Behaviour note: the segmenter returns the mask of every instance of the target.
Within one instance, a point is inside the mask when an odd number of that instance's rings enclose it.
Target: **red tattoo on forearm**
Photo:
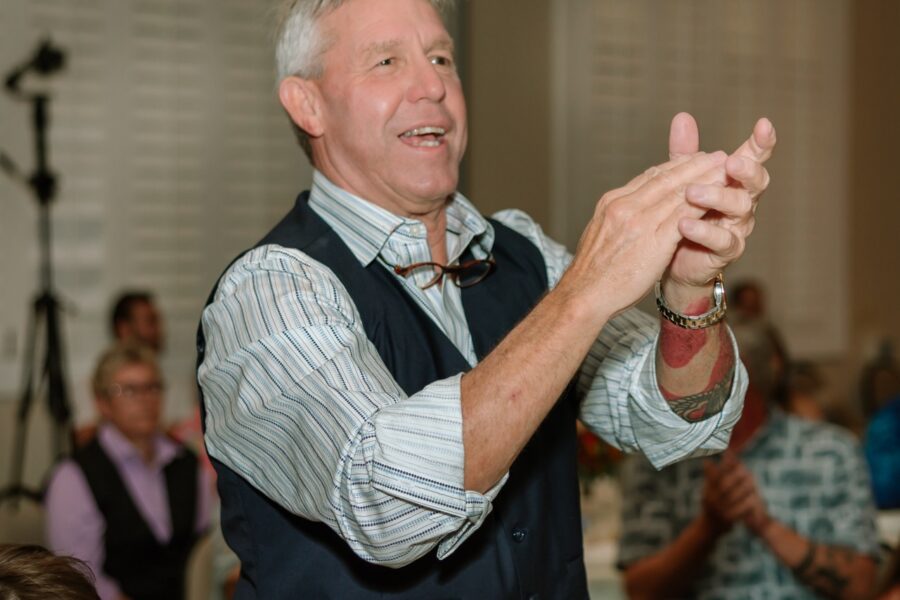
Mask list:
[[[673,368],[680,368],[685,366],[700,352],[707,342],[707,333],[705,329],[692,330],[682,328],[665,319],[662,322],[662,329],[660,339],[660,349],[661,355],[666,364]],[[710,301],[707,297],[693,303],[688,307],[686,314],[693,316],[702,314],[710,309]]]
[[[718,355],[713,367],[708,384],[707,389],[710,389],[725,378],[733,369],[735,361],[731,341],[726,328],[724,324],[718,324],[719,347]]]
[[[718,329],[719,346],[717,359],[713,366],[708,383],[705,389],[699,393],[683,397],[673,393],[660,386],[661,392],[669,403],[673,411],[687,421],[694,422],[708,418],[720,412],[729,396],[734,372],[735,362],[732,346],[724,324],[716,325]]]

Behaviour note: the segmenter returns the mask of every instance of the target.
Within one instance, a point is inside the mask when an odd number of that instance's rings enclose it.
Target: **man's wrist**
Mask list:
[[[599,332],[612,316],[614,312],[600,301],[595,294],[586,293],[584,287],[580,285],[575,278],[567,277],[568,273],[560,281],[558,285],[548,293],[546,299],[554,303],[558,308],[558,314],[567,316],[580,326]]]
[[[701,536],[710,541],[716,540],[727,532],[732,528],[731,524],[724,520],[719,518],[712,514],[707,510],[702,510],[696,521],[696,526]]]
[[[681,283],[669,277],[664,277],[661,283],[661,289],[667,305],[673,310],[686,315],[693,316],[700,315],[709,310],[714,305],[713,289],[714,291],[715,278],[700,286]]]
[[[765,510],[758,515],[751,516],[745,523],[745,524],[750,532],[767,543],[771,533],[776,522]]]
[[[680,304],[687,307],[680,310],[673,308],[662,290],[661,282],[658,282],[655,289],[657,306],[662,317],[680,328],[691,330],[699,330],[714,326],[724,319],[726,314],[726,302],[723,276],[720,272],[713,280],[711,296],[696,298],[695,292],[696,286],[688,286],[688,293],[679,293]],[[699,286],[703,292],[705,286]]]

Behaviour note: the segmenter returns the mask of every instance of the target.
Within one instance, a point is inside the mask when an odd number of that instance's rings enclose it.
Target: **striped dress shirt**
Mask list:
[[[206,401],[206,440],[209,453],[285,509],[304,518],[328,524],[361,558],[397,568],[435,549],[442,559],[461,545],[482,523],[508,475],[484,494],[464,489],[464,456],[459,375],[434,382],[409,397],[402,391],[367,338],[358,312],[346,289],[331,270],[298,250],[267,244],[251,250],[234,263],[222,277],[213,300],[202,315],[207,354],[197,374]],[[723,450],[741,411],[747,376],[742,367],[737,368],[731,396],[720,415],[690,424],[673,413],[657,388],[654,359],[659,320],[633,308],[609,320],[583,363],[578,379],[582,419],[587,426],[623,451],[642,451],[657,468],[684,458]],[[340,189],[317,171],[310,192],[310,207],[333,229],[364,267],[376,260],[387,269],[431,259],[425,226],[419,221],[398,216]],[[398,277],[407,292],[474,367],[477,360],[458,288],[454,285],[418,287],[430,278],[429,272],[415,272],[407,278]],[[489,255],[494,241],[493,227],[463,195],[457,193],[446,207],[448,259],[453,263],[468,249],[477,259]],[[493,216],[537,245],[545,260],[550,288],[554,287],[573,258],[564,247],[548,238],[534,221],[521,211],[507,210]]]

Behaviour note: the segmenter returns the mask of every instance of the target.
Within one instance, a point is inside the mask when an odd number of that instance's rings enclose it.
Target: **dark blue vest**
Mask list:
[[[184,597],[186,574],[190,553],[196,541],[196,523],[198,463],[195,455],[185,448],[164,469],[172,527],[172,538],[167,544],[159,544],[134,502],[114,464],[96,439],[74,454],[73,458],[83,473],[105,524],[104,540],[105,556],[103,570],[117,582],[123,593],[134,600],[179,600]]]
[[[243,563],[236,598],[278,599],[283,598],[413,598],[418,599],[587,598],[576,466],[576,405],[571,389],[557,403],[513,465],[510,476],[483,525],[449,557],[439,562],[434,552],[398,570],[363,562],[328,526],[294,516],[263,495],[228,467],[214,460],[222,503],[222,524],[226,539]],[[400,283],[377,261],[363,268],[337,234],[307,206],[308,194],[302,194],[293,209],[258,245],[275,244],[298,249],[330,268],[344,284],[359,311],[367,335],[401,387],[410,396],[436,380],[452,376],[471,368],[458,350],[403,289]],[[462,299],[478,359],[484,357],[529,311],[547,290],[546,267],[540,252],[525,237],[494,221],[496,237],[493,253],[498,268],[482,282],[462,291]],[[198,334],[198,361],[202,362],[205,345],[202,330]]]

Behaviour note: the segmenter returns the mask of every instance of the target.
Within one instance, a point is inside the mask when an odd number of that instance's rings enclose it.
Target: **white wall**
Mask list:
[[[819,359],[840,357],[847,351],[849,323],[847,193],[848,171],[848,63],[850,59],[850,4],[845,0],[762,1],[750,3],[739,0],[697,0],[665,3],[648,0],[606,0],[599,2],[567,0],[553,3],[554,27],[553,181],[555,190],[550,230],[573,248],[601,193],[623,185],[651,165],[667,161],[668,124],[674,114],[687,110],[699,120],[702,149],[732,151],[748,137],[757,117],[769,116],[778,130],[779,146],[768,166],[773,180],[759,207],[757,224],[744,257],[727,271],[730,281],[751,275],[767,287],[772,316],[784,332],[792,352],[801,357]]]
[[[217,275],[237,252],[255,242],[293,202],[295,196],[308,182],[310,170],[277,103],[269,38],[269,3],[235,0],[4,0],[0,31],[0,71],[6,73],[32,54],[40,37],[48,35],[69,54],[67,68],[47,82],[30,77],[22,87],[47,89],[53,94],[49,162],[61,181],[53,212],[57,293],[65,302],[64,330],[72,391],[89,416],[86,383],[95,358],[108,341],[108,310],[112,296],[125,287],[145,287],[158,294],[169,338],[163,364],[174,392],[169,399],[171,417],[183,416],[192,411],[193,341],[200,310]],[[0,174],[0,267],[4,282],[0,294],[0,402],[13,402],[18,393],[27,310],[37,286],[36,207],[28,193]],[[0,147],[29,174],[33,167],[29,106],[0,93]],[[0,420],[0,474],[8,462],[9,420]]]

